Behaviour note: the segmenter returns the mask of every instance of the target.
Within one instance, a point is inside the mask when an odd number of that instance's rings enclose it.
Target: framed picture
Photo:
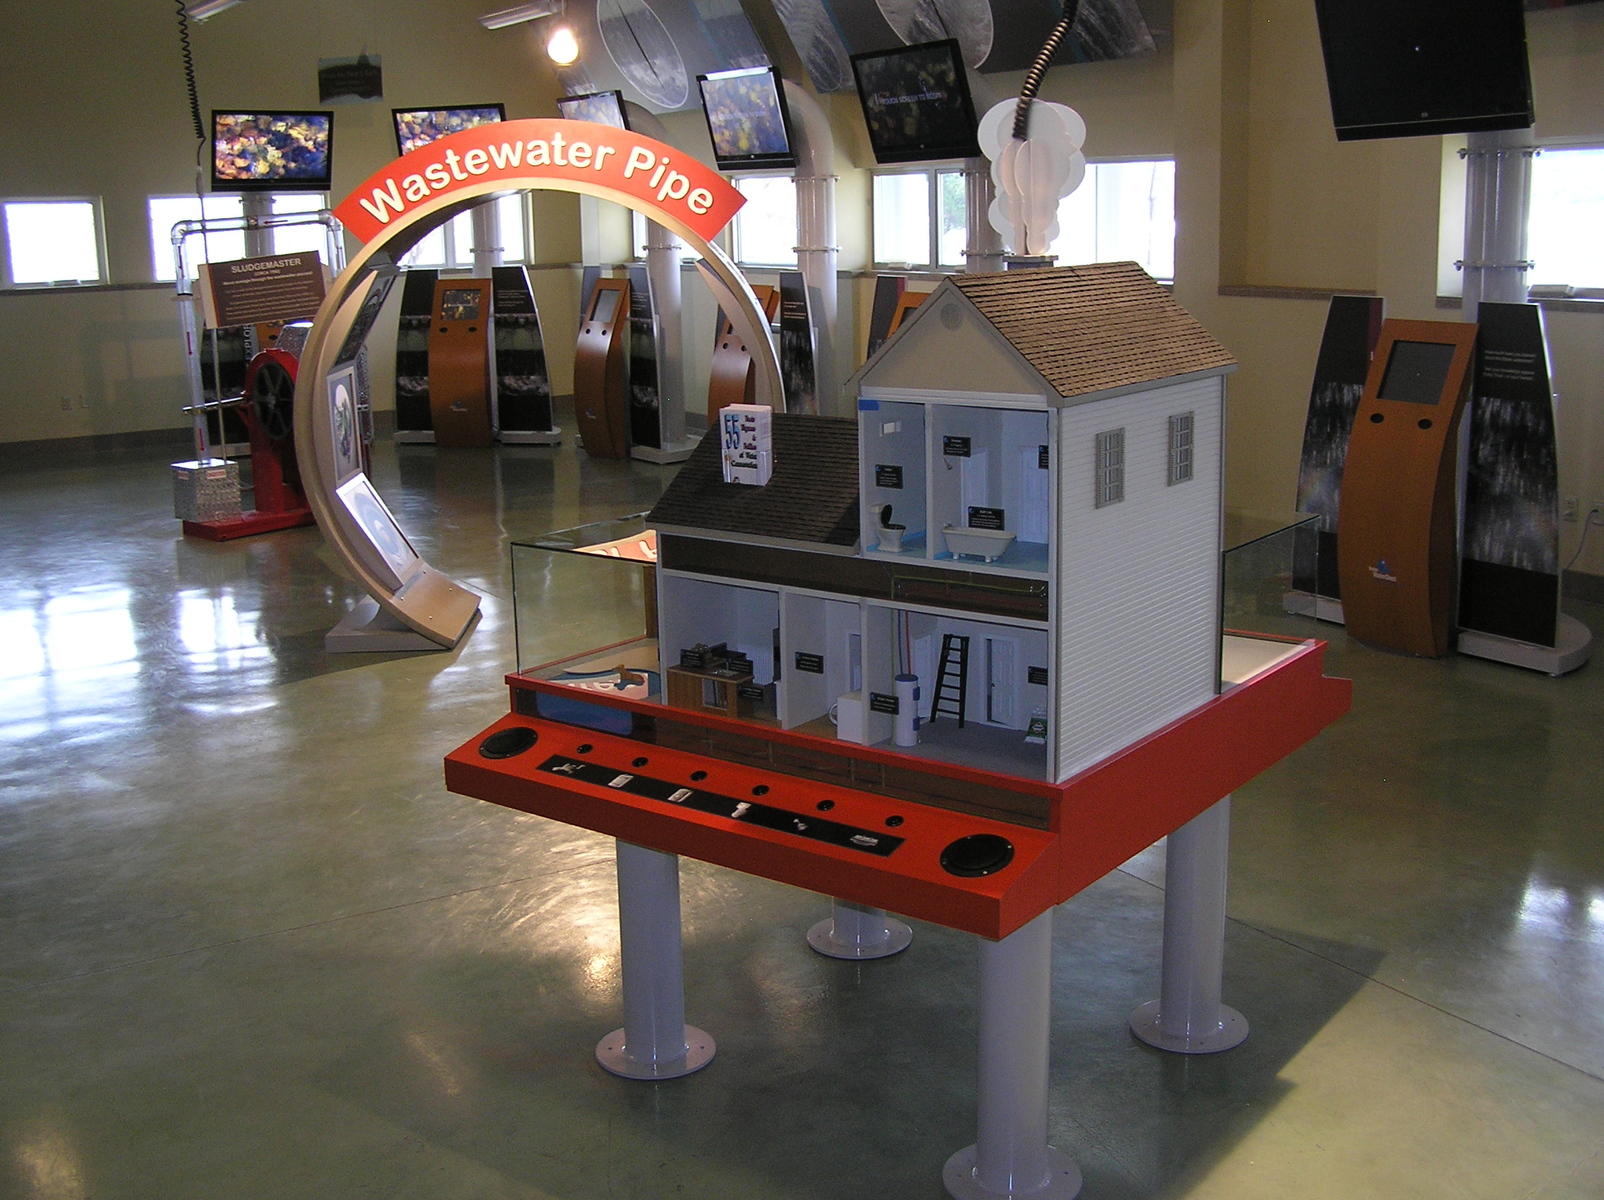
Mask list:
[[[392,592],[400,589],[422,560],[366,476],[359,473],[337,488],[335,492],[342,505],[347,533],[373,552],[363,556]]]
[[[333,453],[333,477],[337,485],[350,476],[361,472],[361,435],[358,421],[357,404],[358,389],[356,367],[354,361],[331,372],[327,378],[328,415]]]

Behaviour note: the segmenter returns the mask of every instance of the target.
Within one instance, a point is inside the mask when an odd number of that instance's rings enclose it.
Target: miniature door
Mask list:
[[[586,453],[596,457],[620,459],[629,457],[628,405],[624,337],[629,318],[630,286],[627,279],[603,278],[597,280],[582,322],[576,345],[574,375],[574,399],[576,420]]]
[[[490,408],[490,356],[489,351],[490,281],[453,279],[436,282],[434,313],[429,342],[429,393],[431,417],[436,445],[452,447],[488,447],[494,442]]]

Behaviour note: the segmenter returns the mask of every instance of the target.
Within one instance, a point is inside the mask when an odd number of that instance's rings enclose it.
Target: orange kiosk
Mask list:
[[[719,331],[711,361],[707,412],[716,414],[719,409],[732,404],[751,404],[755,402],[755,370],[751,352],[729,318],[721,311],[719,317]],[[768,321],[772,322],[779,306],[778,289],[764,285],[752,285],[752,289]]]
[[[436,280],[434,303],[434,322],[429,334],[429,403],[436,445],[448,447],[491,447],[494,435],[489,404],[490,386],[489,328],[491,281],[478,279]]]
[[[1383,325],[1348,443],[1339,512],[1338,568],[1345,624],[1351,635],[1371,645],[1426,657],[1440,657],[1448,652],[1454,593],[1457,533],[1457,449],[1459,428],[1469,388],[1477,325],[1388,319]]]
[[[629,457],[629,412],[623,342],[630,309],[630,285],[627,279],[599,278],[594,285],[576,343],[574,374],[574,399],[576,420],[585,451],[595,457],[622,459]]]

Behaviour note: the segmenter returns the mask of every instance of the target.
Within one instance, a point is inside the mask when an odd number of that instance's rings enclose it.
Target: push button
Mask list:
[[[1014,847],[1006,838],[993,834],[976,834],[959,838],[947,846],[941,855],[940,862],[943,869],[952,875],[969,878],[983,877],[1000,871],[1010,863],[1014,855]]]

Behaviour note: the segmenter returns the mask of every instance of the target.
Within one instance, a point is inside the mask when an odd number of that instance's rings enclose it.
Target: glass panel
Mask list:
[[[1569,284],[1576,287],[1604,288],[1604,241],[1597,233],[1604,225],[1604,149],[1580,150],[1544,150],[1533,161],[1528,254],[1536,263],[1528,279],[1531,285]]]
[[[967,199],[962,172],[951,171],[937,173],[938,203],[938,264],[944,266],[963,266],[967,235]]]
[[[171,241],[171,230],[178,222],[200,219],[203,211],[201,199],[192,196],[149,197],[148,208],[152,253],[153,277],[159,281],[174,282],[174,265]],[[233,230],[188,238],[184,248],[191,275],[199,263],[210,261],[228,261],[245,257],[243,230]],[[207,195],[204,200],[204,214],[209,220],[239,217],[243,211],[240,195]]]
[[[798,240],[794,180],[788,176],[754,176],[737,179],[736,186],[747,198],[747,202],[737,214],[735,220],[736,255],[739,262],[778,265],[796,265],[795,248]]]
[[[446,226],[441,226],[429,232],[401,260],[400,265],[404,268],[430,267],[437,268],[446,266]]]
[[[94,204],[90,201],[8,202],[4,210],[12,282],[16,284],[87,283],[101,281],[101,270]]]
[[[873,215],[874,257],[876,262],[928,265],[930,261],[930,175],[925,172],[873,175]]]
[[[327,263],[328,252],[325,228],[321,223],[310,223],[303,225],[274,228],[272,232],[273,254],[316,253]],[[325,206],[326,198],[319,194],[285,194],[272,196],[271,211],[275,214],[317,212]]]
[[[1275,657],[1295,647],[1277,648],[1276,643],[1255,646],[1231,635],[1247,633],[1297,639],[1323,636],[1313,616],[1313,596],[1293,588],[1294,574],[1314,576],[1313,556],[1318,552],[1315,531],[1318,518],[1310,514],[1267,515],[1227,509],[1224,516],[1222,623],[1226,636],[1221,670],[1228,684],[1272,664]]]
[[[1135,260],[1157,279],[1170,280],[1174,273],[1174,162],[1165,161],[1099,164],[1096,185],[1097,206],[1097,255],[1100,262]]]
[[[514,606],[517,632],[518,671],[649,636],[647,598],[656,559],[656,537],[647,530],[643,513],[628,517],[550,533],[512,545]],[[576,594],[586,597],[583,606],[571,602]]]

